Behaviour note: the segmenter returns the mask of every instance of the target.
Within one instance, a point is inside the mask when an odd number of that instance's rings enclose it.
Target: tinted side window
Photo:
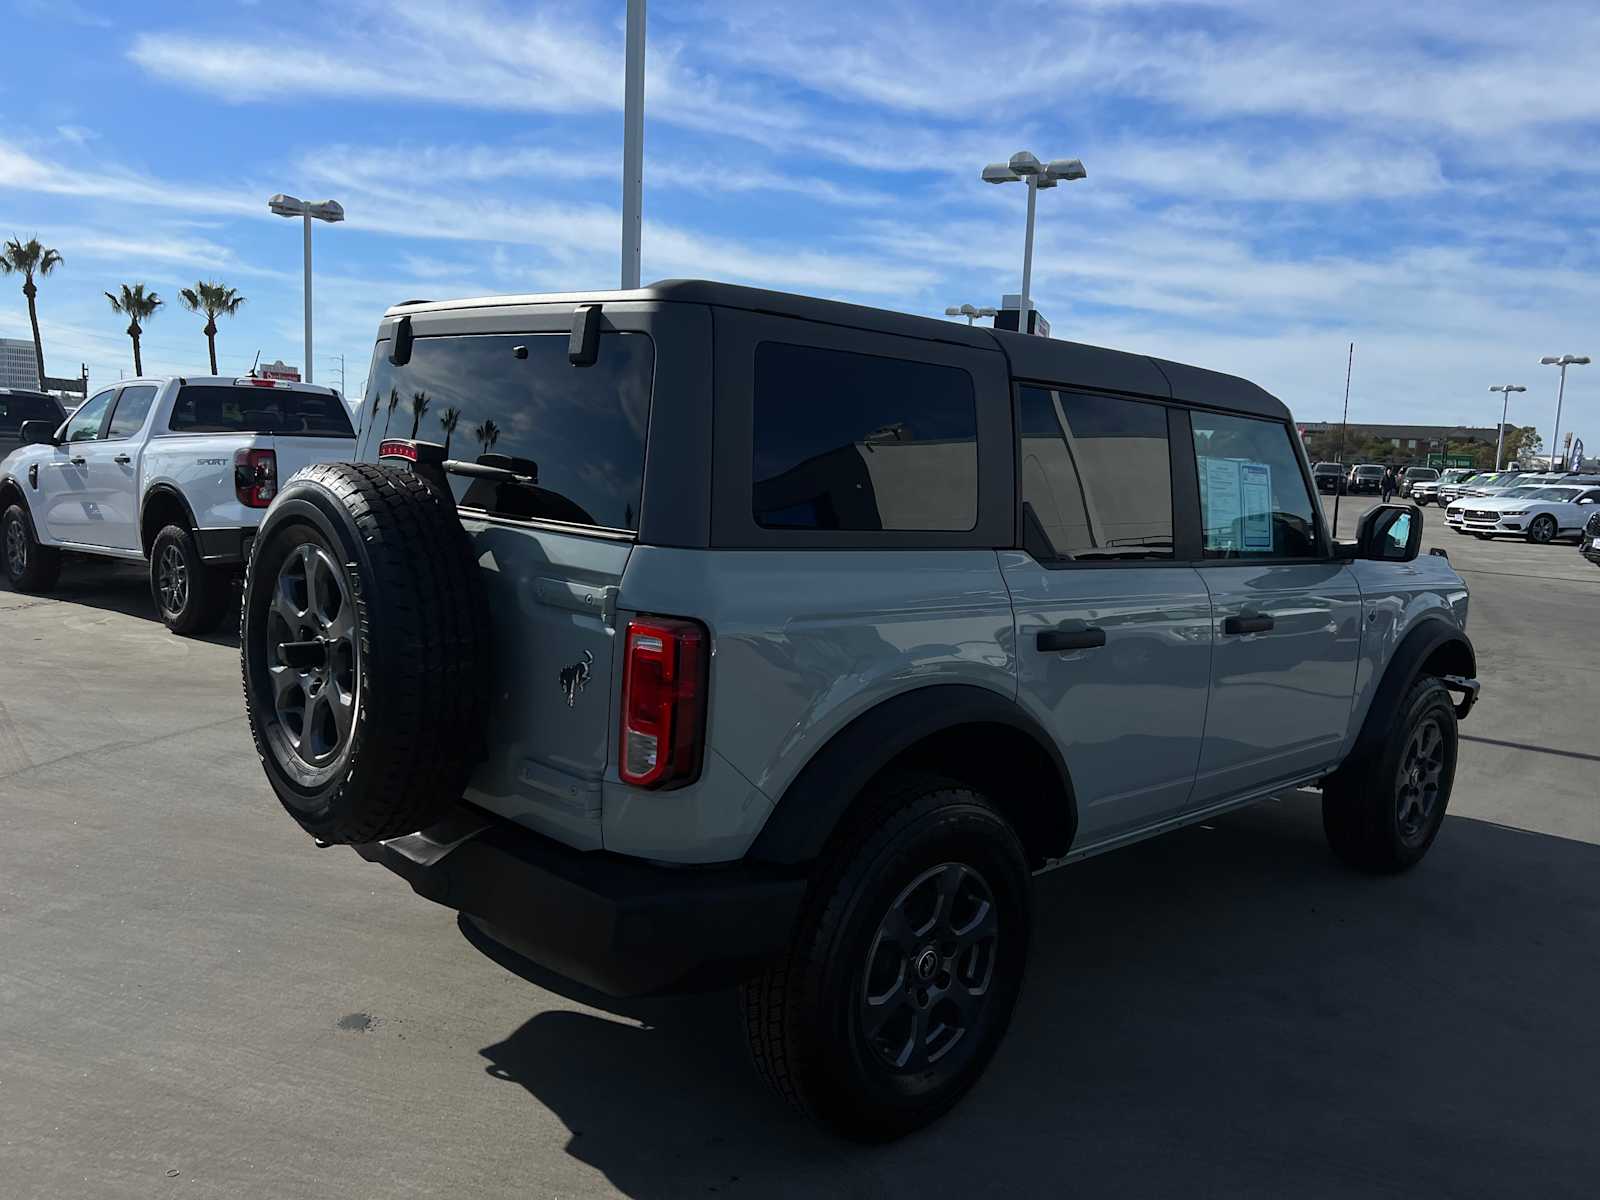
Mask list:
[[[18,431],[22,422],[33,420],[50,420],[58,422],[62,419],[62,411],[53,400],[46,396],[23,393],[0,393],[0,427],[12,432]]]
[[[193,433],[264,433],[291,436],[355,436],[344,403],[334,394],[265,387],[221,385],[193,385],[182,387],[175,402],[169,424],[171,431]]]
[[[754,519],[768,528],[868,531],[895,530],[970,531],[977,522],[977,413],[973,379],[964,369],[900,359],[764,341],[756,350],[753,423]]]
[[[1191,414],[1201,498],[1204,554],[1208,558],[1272,557],[1283,558],[1311,558],[1319,553],[1311,498],[1284,424],[1251,418],[1225,416],[1196,411]]]
[[[153,385],[141,385],[124,388],[115,407],[106,435],[108,439],[124,438],[135,434],[143,426],[158,389]]]
[[[448,458],[508,468],[521,478],[508,481],[449,476],[459,505],[501,515],[634,531],[638,530],[647,427],[654,368],[654,346],[647,334],[602,333],[595,363],[580,368],[568,362],[568,333],[417,337],[408,363],[398,366],[378,355],[365,398],[363,457],[372,460],[384,436],[444,443]]]
[[[107,407],[115,394],[115,389],[109,389],[92,397],[76,411],[66,426],[64,442],[76,442],[98,439],[100,429]]]
[[[1096,395],[1026,386],[1019,389],[1020,485],[1024,511],[1024,546],[1040,560],[1172,559],[1173,555],[1173,521],[1167,415],[1163,406]]]

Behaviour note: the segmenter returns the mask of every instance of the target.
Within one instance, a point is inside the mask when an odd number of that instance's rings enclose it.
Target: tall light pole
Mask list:
[[[312,236],[311,223],[313,219],[334,223],[344,221],[344,210],[337,201],[308,202],[279,192],[269,199],[269,209],[273,214],[285,217],[301,217],[303,222],[304,268],[304,383],[313,382]]]
[[[1028,190],[1024,257],[1019,322],[1019,330],[1031,333],[1030,296],[1037,191],[1041,188],[1054,188],[1059,182],[1079,180],[1086,177],[1086,170],[1079,159],[1057,159],[1044,164],[1029,151],[1018,151],[1005,163],[992,163],[984,167],[980,177],[987,183],[996,184],[1026,182]]]
[[[625,290],[639,288],[641,272],[643,137],[644,76],[646,16],[646,0],[628,0],[626,12],[625,55],[625,97],[622,217],[621,287]]]
[[[946,316],[966,316],[969,327],[973,326],[975,319],[982,317],[994,317],[997,313],[997,309],[990,307],[976,307],[969,303],[958,306],[948,306],[944,311]]]
[[[1591,361],[1590,356],[1565,354],[1560,356],[1545,356],[1540,359],[1541,365],[1557,365],[1560,369],[1560,382],[1558,388],[1558,401],[1555,419],[1555,428],[1552,438],[1549,460],[1551,471],[1555,470],[1555,456],[1559,451],[1559,425],[1564,394],[1564,386],[1566,370],[1569,365],[1588,365]]]
[[[1487,390],[1503,393],[1503,406],[1496,452],[1495,469],[1498,473],[1501,469],[1504,434],[1507,418],[1509,395],[1514,392],[1523,392],[1527,390],[1524,385],[1493,385]]]

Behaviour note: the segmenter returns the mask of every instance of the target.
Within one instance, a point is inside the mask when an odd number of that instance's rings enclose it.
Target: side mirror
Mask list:
[[[1418,558],[1423,527],[1423,515],[1420,509],[1410,505],[1382,504],[1371,509],[1361,517],[1357,531],[1357,557],[1374,561],[1409,562]]]
[[[28,420],[21,424],[19,432],[21,445],[60,445],[55,433],[59,423],[46,420]]]

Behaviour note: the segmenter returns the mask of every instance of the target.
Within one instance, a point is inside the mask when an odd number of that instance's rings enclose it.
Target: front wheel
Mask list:
[[[57,583],[60,570],[60,551],[40,544],[34,532],[29,515],[20,504],[12,504],[0,516],[0,551],[3,555],[6,574],[13,588],[19,592],[34,593],[49,591]]]
[[[1015,833],[984,796],[942,778],[907,774],[880,788],[820,862],[788,955],[741,989],[746,1029],[756,1068],[785,1099],[855,1140],[886,1141],[918,1129],[945,1113],[974,1085],[1000,1044],[1019,993],[1031,934],[1031,892],[1027,863]]]
[[[1557,533],[1557,524],[1555,518],[1546,514],[1537,517],[1530,523],[1527,535],[1528,541],[1537,544],[1547,544],[1553,540]]]
[[[1449,692],[1437,678],[1428,675],[1414,682],[1385,741],[1361,758],[1347,762],[1324,782],[1322,805],[1325,834],[1334,853],[1352,867],[1375,873],[1394,873],[1412,866],[1426,854],[1443,822],[1453,784],[1458,742],[1457,720]]]

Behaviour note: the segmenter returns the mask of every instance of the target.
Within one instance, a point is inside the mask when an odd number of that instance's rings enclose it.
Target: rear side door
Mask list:
[[[1362,630],[1362,596],[1354,575],[1344,563],[1332,559],[1318,503],[1310,490],[1288,424],[1267,419],[1194,410],[1189,414],[1201,517],[1202,555],[1199,572],[1210,595],[1214,638],[1210,702],[1194,801],[1199,805],[1266,788],[1315,772],[1339,759],[1349,723]]]
[[[1080,846],[1104,842],[1181,813],[1189,799],[1200,758],[1211,677],[1212,629],[1210,597],[1198,570],[1175,555],[1172,458],[1187,452],[1182,412],[1151,402],[1024,383],[1018,391],[1018,420],[1022,550],[1000,553],[1015,612],[1020,703],[1041,718],[1063,750],[1078,800]]]
[[[104,520],[101,505],[102,495],[93,487],[89,470],[89,451],[101,437],[107,415],[119,389],[113,387],[95,395],[78,408],[64,426],[62,440],[49,457],[40,462],[39,499],[33,506],[36,519],[41,519],[45,529],[53,540],[95,545],[99,536],[97,530]]]
[[[100,438],[83,444],[78,452],[89,491],[94,495],[100,519],[85,523],[80,541],[86,544],[117,549],[139,550],[140,544],[138,529],[138,461],[143,442],[143,432],[160,386],[154,384],[135,384],[121,388]]]
[[[606,304],[594,362],[580,366],[569,359],[573,305],[538,309],[439,312],[408,317],[413,335],[407,362],[392,362],[389,341],[380,341],[364,402],[361,459],[374,460],[385,436],[443,443],[452,462],[508,469],[515,482],[453,472],[448,476],[463,526],[472,540],[488,598],[496,679],[485,742],[491,751],[471,780],[467,797],[484,807],[583,848],[601,845],[601,783],[615,752],[616,594],[640,527],[647,433],[658,350],[638,305]]]

